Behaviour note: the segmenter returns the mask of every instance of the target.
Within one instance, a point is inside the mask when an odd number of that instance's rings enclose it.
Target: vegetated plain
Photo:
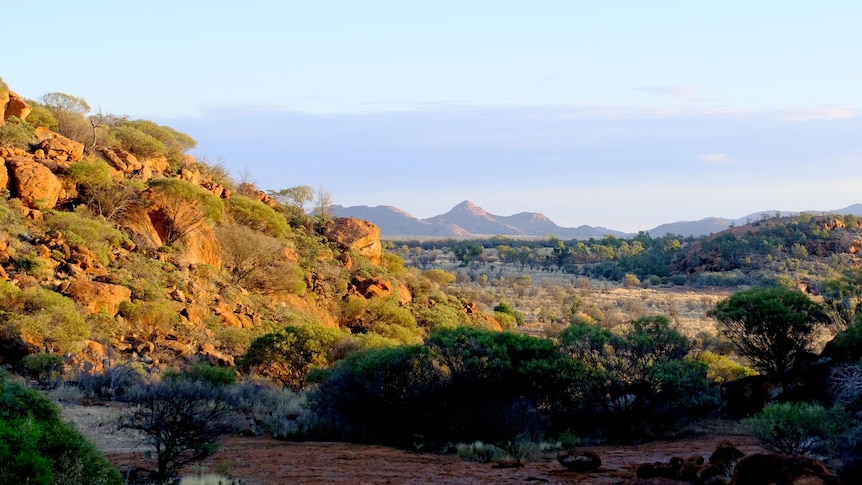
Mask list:
[[[311,444],[307,449],[340,448],[332,462],[361,461],[365,444],[417,451],[450,472],[477,467],[493,481],[525,467],[558,482],[579,483],[610,475],[617,483],[634,478],[636,462],[577,475],[561,469],[555,454],[596,445],[610,458],[614,447],[643,442],[634,454],[647,462],[665,459],[648,450],[676,450],[654,440],[730,437],[747,450],[769,450],[819,456],[851,483],[859,478],[860,353],[862,281],[857,254],[862,247],[859,222],[854,216],[812,215],[769,217],[704,238],[634,236],[596,239],[381,241],[379,229],[364,220],[330,217],[330,194],[299,185],[264,193],[247,180],[235,181],[224,168],[187,155],[195,139],[154,122],[113,115],[91,115],[86,101],[60,92],[25,101],[0,84],[6,113],[0,131],[1,178],[0,219],[0,357],[4,366],[1,434],[28,447],[0,447],[2,482],[73,483],[91,470],[105,483],[158,483],[198,470],[265,482],[243,460],[259,460],[253,439],[355,443],[348,446]],[[115,425],[138,437],[150,455],[129,454],[128,443],[97,440],[123,470],[123,479],[90,447],[78,456],[50,443],[84,440],[57,422],[56,412],[28,386],[66,407],[66,415],[106,436]],[[390,474],[381,464],[407,455],[390,451],[367,481],[399,479],[437,481],[438,474]],[[289,475],[335,480],[342,475],[292,470]],[[682,441],[694,454],[715,446]],[[720,474],[729,482],[734,474],[729,464]]]

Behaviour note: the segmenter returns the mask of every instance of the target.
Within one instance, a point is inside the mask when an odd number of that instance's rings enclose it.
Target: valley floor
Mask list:
[[[188,466],[186,474],[219,472],[227,473],[244,485],[263,485],[292,483],[315,484],[446,484],[450,485],[524,483],[575,484],[621,484],[635,477],[637,466],[642,463],[667,462],[673,456],[688,457],[698,455],[708,458],[719,442],[729,441],[746,454],[765,451],[751,438],[739,433],[732,422],[713,421],[703,426],[697,436],[670,441],[655,441],[638,445],[614,446],[590,446],[581,449],[598,453],[603,461],[601,468],[591,473],[570,472],[559,466],[553,452],[527,463],[521,468],[494,468],[493,463],[485,464],[464,462],[455,454],[420,453],[379,446],[334,442],[292,442],[256,437],[230,437],[224,441],[219,452],[202,463]],[[64,418],[76,423],[80,430],[101,449],[112,462],[123,470],[139,467],[152,468],[153,464],[137,437],[116,431],[115,420],[120,411],[112,406],[73,406],[64,406]]]

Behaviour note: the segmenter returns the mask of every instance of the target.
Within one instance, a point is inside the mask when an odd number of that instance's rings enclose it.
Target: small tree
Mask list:
[[[221,218],[224,207],[223,202],[213,194],[204,190],[189,182],[174,178],[153,179],[149,184],[156,197],[159,208],[159,212],[167,222],[166,234],[159,234],[163,237],[165,245],[170,245],[180,240],[194,231],[202,224],[208,221],[218,222]]]
[[[776,377],[781,375],[795,363],[798,356],[811,348],[815,329],[820,325],[827,324],[831,321],[821,305],[813,301],[800,291],[779,287],[773,288],[755,288],[739,292],[717,304],[716,308],[710,311],[708,315],[718,320],[720,333],[729,338],[740,354],[750,360],[753,366],[767,374]]]
[[[161,482],[175,475],[183,465],[205,458],[217,452],[219,436],[234,429],[229,419],[232,408],[225,400],[226,395],[222,389],[200,380],[175,379],[132,389],[125,396],[134,406],[131,412],[121,420],[120,428],[139,430],[145,437],[145,441],[154,448],[157,462],[156,479]]]

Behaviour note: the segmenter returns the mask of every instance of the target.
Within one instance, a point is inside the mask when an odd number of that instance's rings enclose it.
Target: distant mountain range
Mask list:
[[[508,216],[502,216],[491,214],[469,201],[464,201],[446,213],[426,219],[419,219],[398,208],[390,206],[346,206],[332,205],[329,210],[338,217],[355,217],[370,221],[379,226],[384,238],[475,238],[499,235],[510,237],[541,237],[552,235],[562,239],[578,239],[601,238],[607,235],[629,237],[635,234],[600,227],[583,225],[575,228],[561,227],[541,213],[523,212]],[[688,236],[700,236],[720,232],[733,226],[741,225],[775,215],[778,211],[783,215],[795,215],[799,213],[771,210],[757,212],[738,219],[711,217],[696,221],[680,221],[661,225],[647,231],[653,238],[669,234]],[[827,211],[805,211],[813,214],[830,213],[862,215],[862,204],[855,204],[845,208]]]

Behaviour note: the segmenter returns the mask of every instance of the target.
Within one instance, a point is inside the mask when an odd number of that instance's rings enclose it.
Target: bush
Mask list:
[[[0,328],[8,328],[16,330],[24,329],[40,340],[45,349],[52,352],[61,353],[74,350],[89,336],[89,328],[72,300],[58,293],[39,287],[29,287],[23,290],[5,281],[0,280],[0,316],[4,317],[0,322]]]
[[[270,236],[282,238],[286,236],[290,233],[290,229],[284,217],[269,206],[260,201],[254,200],[248,197],[238,195],[230,197],[227,207],[227,211],[233,221],[238,224],[245,226],[254,230],[262,232]]]
[[[29,125],[16,117],[11,117],[2,125],[0,125],[0,145],[4,145],[26,150],[29,149],[32,144],[36,143],[37,139],[34,133],[34,129]]]
[[[44,485],[82,483],[101,485],[115,484],[120,485],[124,483],[121,474],[71,425],[62,421],[56,408],[48,401],[35,392],[0,377],[0,483],[35,484]]]
[[[253,372],[274,379],[294,389],[302,389],[306,376],[313,367],[324,367],[329,364],[331,354],[337,342],[346,336],[338,330],[314,325],[306,326],[289,326],[278,332],[267,334],[255,340],[242,360],[241,366]]]
[[[237,372],[231,369],[203,363],[197,363],[192,366],[192,368],[184,372],[166,371],[163,378],[169,381],[198,381],[213,386],[228,386],[236,383],[238,377]]]
[[[206,458],[217,452],[219,436],[236,428],[231,419],[232,406],[225,400],[228,396],[222,389],[198,380],[167,380],[160,383],[137,387],[129,390],[125,398],[133,404],[131,412],[121,420],[121,428],[139,430],[145,437],[145,441],[154,448],[157,467],[156,480],[163,481],[174,476],[183,465]]]
[[[821,405],[805,403],[780,403],[767,405],[759,414],[745,420],[744,424],[759,441],[763,447],[772,452],[793,455],[806,455],[826,451],[832,440],[838,437],[842,430],[840,428],[844,419],[832,413]]]
[[[460,443],[456,444],[456,452],[462,460],[468,462],[487,463],[503,458],[504,451],[493,445],[485,443],[481,441],[476,441],[472,443]]]
[[[106,367],[102,373],[88,373],[77,376],[78,385],[87,397],[101,399],[122,399],[128,390],[143,384],[145,372],[141,364],[137,362],[130,362],[122,364]]]
[[[36,353],[24,357],[19,363],[19,365],[25,375],[36,380],[39,384],[44,385],[60,377],[62,373],[64,365],[63,359],[59,356],[55,354],[43,353]]]

